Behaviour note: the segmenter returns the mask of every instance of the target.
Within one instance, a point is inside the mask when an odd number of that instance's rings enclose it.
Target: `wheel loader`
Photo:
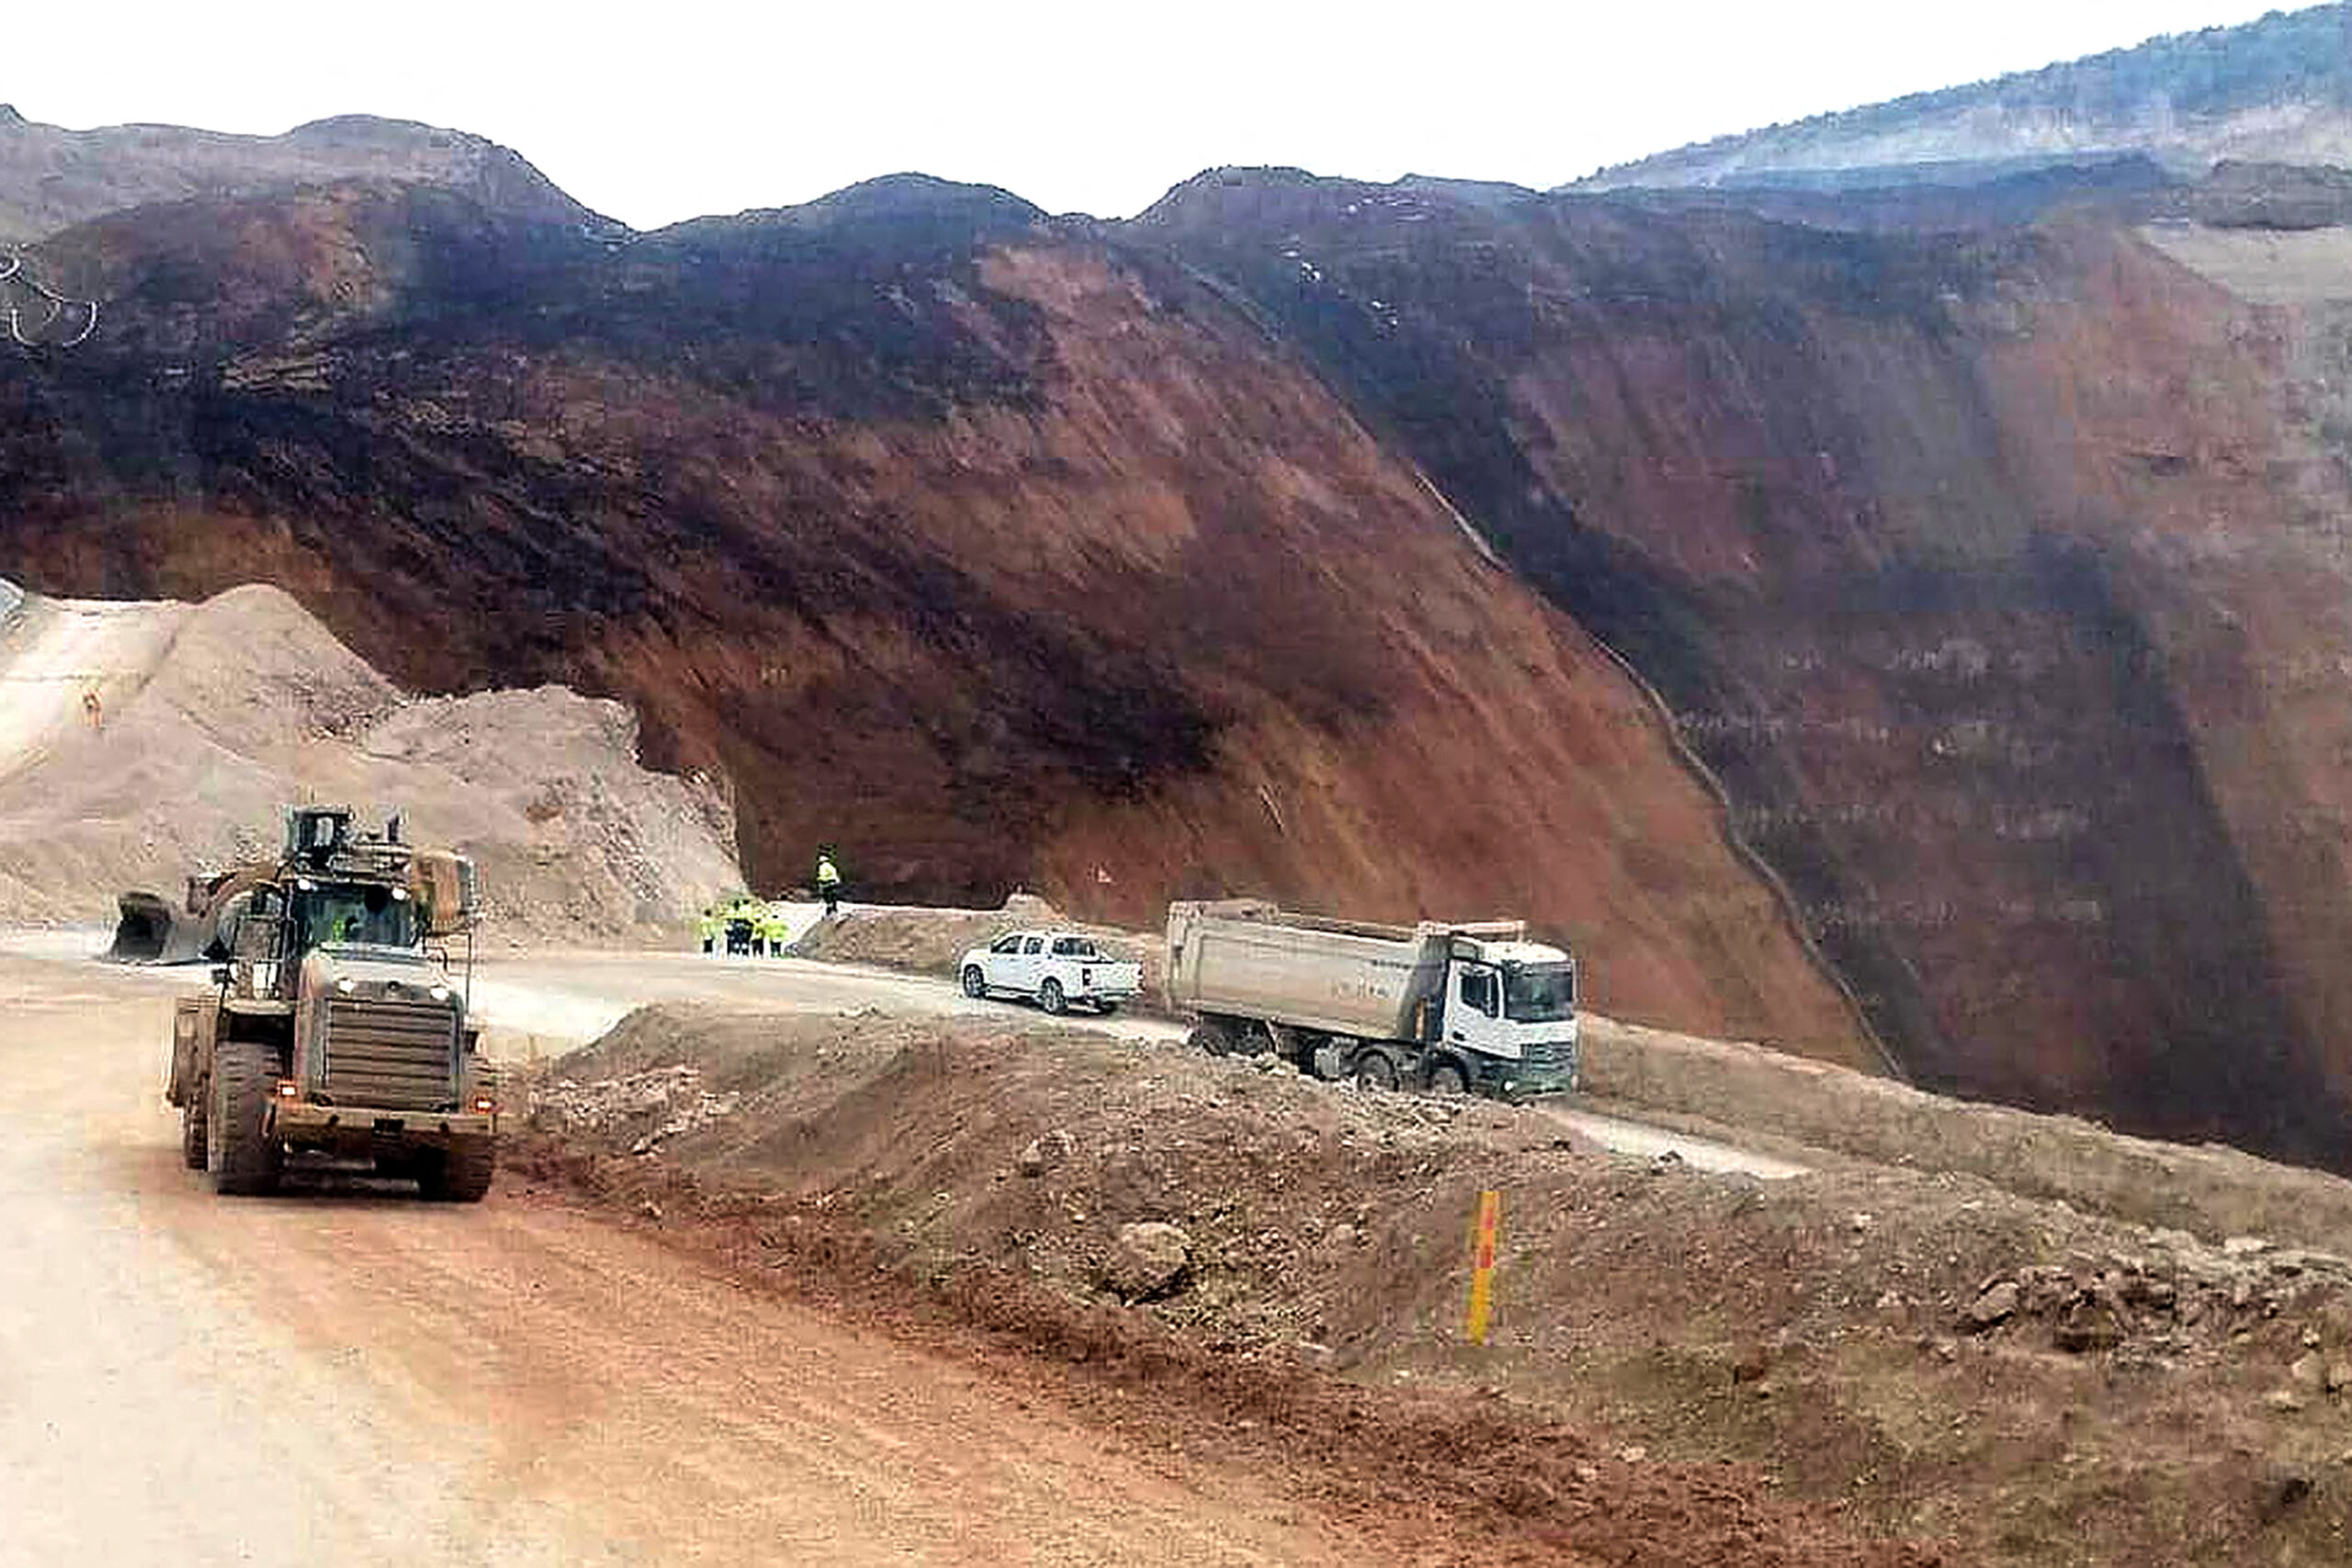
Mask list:
[[[206,955],[219,959],[209,991],[177,1001],[166,1100],[182,1111],[184,1157],[224,1195],[274,1192],[291,1160],[365,1162],[378,1174],[414,1180],[425,1198],[479,1201],[493,1180],[501,1110],[492,1069],[479,1055],[479,1032],[468,1016],[472,943],[481,902],[473,863],[460,855],[402,843],[396,816],[377,835],[359,834],[354,810],[341,806],[289,807],[278,861],[203,885]]]

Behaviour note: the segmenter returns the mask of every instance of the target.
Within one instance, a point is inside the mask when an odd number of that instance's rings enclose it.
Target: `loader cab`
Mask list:
[[[291,935],[288,956],[298,960],[314,948],[334,945],[413,950],[419,944],[420,931],[416,908],[406,888],[373,883],[334,881],[304,877],[297,879],[288,900]]]

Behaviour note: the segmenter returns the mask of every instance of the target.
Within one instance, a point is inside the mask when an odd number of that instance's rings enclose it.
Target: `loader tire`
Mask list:
[[[265,1132],[278,1063],[272,1049],[250,1041],[228,1041],[217,1045],[210,1078],[207,1127],[207,1161],[216,1191],[224,1195],[260,1195],[274,1191],[279,1184],[283,1158],[281,1146]]]
[[[209,1087],[209,1082],[199,1093],[188,1094],[182,1107],[183,1121],[182,1142],[184,1162],[187,1169],[200,1171],[208,1169],[207,1112]]]
[[[424,1152],[416,1171],[420,1195],[430,1201],[478,1202],[486,1195],[494,1180],[497,1145],[494,1138],[467,1139],[447,1149]]]

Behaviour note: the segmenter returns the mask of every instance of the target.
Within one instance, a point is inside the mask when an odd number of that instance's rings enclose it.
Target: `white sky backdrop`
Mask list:
[[[463,128],[514,147],[582,201],[643,229],[701,214],[801,202],[865,177],[910,169],[1004,186],[1052,210],[1126,216],[1207,165],[1273,163],[1383,181],[1408,172],[1555,186],[1610,164],[1706,138],[2263,15],[2261,0],[1988,0],[1917,7],[1893,0],[1570,0],[1508,5],[1478,0],[1310,6],[1235,0],[838,4],[504,6],[494,1],[179,3],[44,11],[62,32],[50,45],[16,30],[0,94],[30,118],[78,128],[138,119],[268,134],[332,113],[368,112]]]

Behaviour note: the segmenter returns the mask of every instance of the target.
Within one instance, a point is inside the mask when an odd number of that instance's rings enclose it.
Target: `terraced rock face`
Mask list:
[[[2314,297],[2315,231],[2282,251],[2266,231],[2177,223],[2142,233],[2110,209],[1946,234],[1835,232],[1713,211],[1550,197],[1499,207],[1270,173],[1225,172],[1182,186],[1137,225],[1228,282],[1312,352],[1364,421],[1413,457],[1523,571],[1665,691],[1685,738],[1726,780],[1742,832],[1795,888],[1813,930],[1914,1070],[1945,1088],[2342,1162],[2351,1153],[2352,995],[2335,959],[2352,930],[2345,869],[2352,706],[2339,666],[2348,633],[2342,309]],[[2206,258],[2202,277],[2156,247]]]
[[[60,287],[105,301],[99,331],[73,351],[19,355],[0,377],[0,559],[47,590],[189,595],[260,576],[289,588],[378,667],[427,690],[556,681],[636,705],[649,762],[729,778],[748,868],[763,887],[801,880],[820,841],[838,843],[855,894],[990,903],[1025,885],[1077,914],[1153,926],[1170,897],[1246,890],[1377,918],[1521,912],[1578,943],[1607,1006],[1699,1030],[1765,1036],[1851,1060],[1867,1055],[1857,1023],[1765,887],[1723,842],[1717,808],[1634,684],[1569,618],[1487,557],[1424,484],[1244,309],[1157,250],[1047,220],[1003,193],[902,178],[790,211],[693,223],[623,245],[436,186],[360,184],[121,213],[55,236],[30,257]]]

